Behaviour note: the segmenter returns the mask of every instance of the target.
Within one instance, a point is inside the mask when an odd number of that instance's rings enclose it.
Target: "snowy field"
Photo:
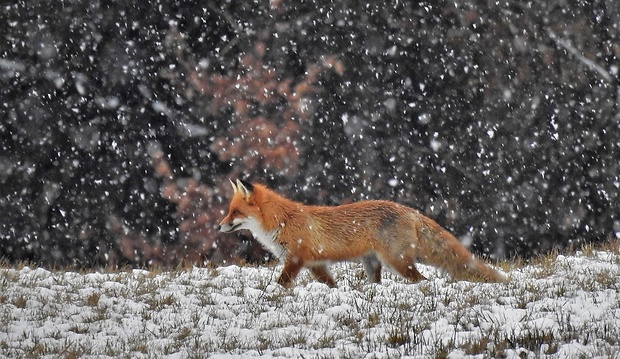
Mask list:
[[[238,358],[251,357],[316,358],[487,357],[529,358],[605,357],[620,358],[620,255],[608,252],[589,251],[571,256],[546,257],[530,265],[515,265],[508,270],[512,281],[506,284],[479,284],[453,281],[433,268],[421,265],[421,271],[431,280],[418,284],[408,284],[393,274],[385,273],[382,284],[367,284],[362,277],[361,265],[354,263],[334,265],[333,270],[340,288],[332,289],[315,282],[304,272],[293,289],[287,290],[272,283],[281,267],[226,267],[214,269],[197,268],[167,272],[130,271],[110,273],[51,272],[43,269],[0,269],[0,358]]]

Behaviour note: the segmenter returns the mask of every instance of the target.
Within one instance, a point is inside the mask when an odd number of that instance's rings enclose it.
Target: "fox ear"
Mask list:
[[[253,186],[251,183],[241,180],[238,179],[236,183],[236,187],[238,191],[240,191],[245,199],[249,198],[253,190]]]
[[[239,191],[235,183],[230,179],[229,180],[229,181],[233,189],[234,193],[237,193]]]

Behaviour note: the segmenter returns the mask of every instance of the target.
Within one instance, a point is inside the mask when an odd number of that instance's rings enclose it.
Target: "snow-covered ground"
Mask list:
[[[332,267],[340,288],[333,289],[312,280],[304,272],[293,289],[287,290],[272,283],[281,267],[226,267],[214,269],[197,268],[159,273],[138,270],[112,273],[51,272],[43,269],[0,269],[0,356],[14,358],[27,357],[74,358],[101,357],[162,358],[240,358],[244,357],[337,358],[464,357],[620,357],[620,256],[609,252],[593,251],[543,260],[534,265],[516,266],[508,271],[512,281],[506,284],[482,284],[454,281],[431,267],[421,266],[421,271],[431,280],[417,284],[409,284],[393,274],[385,273],[382,284],[367,284],[361,274],[361,266],[355,263],[339,264]]]

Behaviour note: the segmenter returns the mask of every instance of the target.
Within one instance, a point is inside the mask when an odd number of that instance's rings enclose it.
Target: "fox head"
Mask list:
[[[254,185],[245,181],[237,180],[236,183],[231,180],[230,182],[234,190],[234,194],[229,206],[229,210],[227,215],[220,223],[220,232],[231,232],[236,230],[245,229],[252,230],[260,216],[260,210],[256,202],[256,196],[254,192]]]

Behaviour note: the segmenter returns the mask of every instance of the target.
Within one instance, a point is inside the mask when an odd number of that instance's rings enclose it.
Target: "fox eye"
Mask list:
[[[240,211],[236,209],[235,210],[234,209],[232,213],[234,216],[239,215],[240,215]]]

